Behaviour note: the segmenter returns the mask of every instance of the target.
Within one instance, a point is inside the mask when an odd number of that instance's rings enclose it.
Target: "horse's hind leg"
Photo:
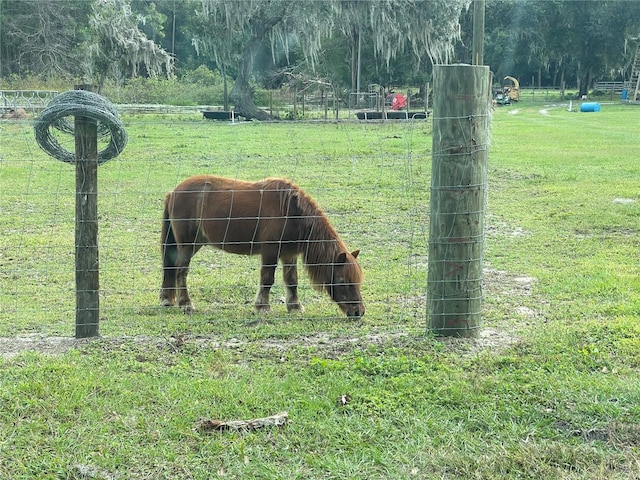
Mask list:
[[[260,273],[260,285],[254,301],[255,310],[261,313],[270,311],[269,296],[271,287],[273,286],[275,274],[275,270],[277,266],[277,254],[270,254],[263,252],[262,257],[262,265]]]
[[[176,263],[176,286],[178,297],[178,304],[183,313],[187,314],[191,314],[195,309],[188,292],[187,283],[187,278],[191,259],[201,247],[201,245],[194,244],[196,245],[179,245]]]
[[[161,305],[166,307],[175,305],[176,301],[176,278],[177,268],[175,262],[177,255],[177,249],[175,244],[167,247],[167,250],[172,247],[171,252],[167,252],[167,257],[171,256],[165,265],[163,265],[163,278],[159,296]]]
[[[298,285],[297,260],[297,257],[282,257],[283,273],[283,278],[285,286],[286,297],[285,298],[287,309],[290,312],[295,311],[304,312],[304,308],[300,302],[297,289]]]
[[[164,267],[163,276],[163,281],[159,296],[161,305],[166,307],[174,305],[176,300],[175,281],[175,267]],[[173,270],[171,272],[168,270]]]
[[[176,272],[175,263],[177,255],[177,246],[169,217],[169,208],[165,201],[165,209],[162,227],[162,253],[163,275],[162,284],[159,296],[160,301],[163,306],[171,306],[175,304],[176,298]],[[169,197],[167,197],[167,202],[169,201]]]

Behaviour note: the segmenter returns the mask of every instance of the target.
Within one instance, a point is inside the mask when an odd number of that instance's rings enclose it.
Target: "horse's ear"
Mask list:
[[[341,252],[336,259],[336,263],[339,264],[345,264],[347,259],[346,254],[346,252]]]
[[[357,258],[360,252],[360,250],[356,250],[351,253],[351,255],[355,258]]]

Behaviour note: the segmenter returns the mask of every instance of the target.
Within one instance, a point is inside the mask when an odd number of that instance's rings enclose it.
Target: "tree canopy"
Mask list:
[[[487,4],[486,47],[485,55],[498,79],[510,74],[519,77],[523,83],[534,77],[533,86],[559,86],[564,81],[578,87],[583,95],[598,80],[623,80],[628,78],[631,64],[640,33],[640,2],[603,0],[599,1],[579,0],[572,1],[556,0],[489,0]]]
[[[380,0],[369,2],[349,0],[331,0],[311,2],[302,2],[298,0],[247,0],[239,1],[217,0],[201,0],[202,6],[194,43],[199,50],[212,55],[224,72],[229,65],[239,64],[231,97],[239,114],[253,118],[265,118],[267,114],[256,108],[252,101],[250,82],[256,57],[265,41],[269,43],[275,64],[277,51],[287,57],[293,49],[297,50],[309,70],[314,72],[326,41],[339,34],[352,40],[362,38],[365,34],[371,42],[374,54],[388,67],[398,54],[408,50],[413,56],[417,68],[426,56],[432,62],[447,62],[453,54],[455,41],[459,39],[459,20],[461,10],[467,7],[470,0]],[[355,64],[353,58],[360,55],[360,50],[356,53],[356,43],[351,41],[352,71]]]
[[[434,63],[471,61],[472,15],[469,0],[118,0],[0,0],[0,78],[15,77],[67,78],[100,83],[105,80],[125,82],[138,76],[186,75],[201,65],[220,70],[223,78],[234,81],[230,96],[237,110],[249,116],[265,118],[251,100],[255,84],[274,87],[299,74],[344,91],[363,91],[368,84],[419,86],[429,80]],[[549,86],[574,85],[584,92],[598,80],[623,80],[629,77],[633,56],[640,37],[640,2],[607,0],[486,0],[485,59],[498,80],[509,74],[520,79],[522,85]]]
[[[86,53],[84,71],[86,75],[98,80],[100,87],[109,73],[114,77],[121,78],[125,75],[136,77],[143,68],[146,75],[155,76],[163,74],[171,74],[173,70],[173,57],[161,47],[143,33],[138,27],[140,19],[135,17],[129,4],[121,0],[99,0],[93,5],[93,9],[88,19],[90,29],[89,41],[85,43]]]
[[[130,3],[126,0],[95,0],[89,1],[67,0],[0,0],[0,76],[13,74],[28,75],[57,76],[80,79],[101,85],[108,75],[114,78],[134,77],[142,73],[148,75],[170,74],[173,70],[173,57],[160,46],[148,38],[138,27],[145,22],[146,17],[132,11]]]

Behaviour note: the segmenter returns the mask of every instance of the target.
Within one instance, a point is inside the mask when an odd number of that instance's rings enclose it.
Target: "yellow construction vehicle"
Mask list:
[[[512,84],[507,84],[503,87],[503,91],[505,95],[507,95],[510,101],[511,102],[515,101],[515,102],[519,101],[520,91],[519,83],[517,79],[511,76],[506,76],[503,80],[509,80]]]

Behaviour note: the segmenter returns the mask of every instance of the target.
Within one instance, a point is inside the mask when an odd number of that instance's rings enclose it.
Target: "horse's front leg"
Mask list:
[[[257,312],[266,312],[270,311],[269,296],[271,287],[273,286],[275,274],[275,270],[277,266],[277,255],[269,254],[262,253],[262,264],[260,274],[260,285],[254,301],[254,306]]]
[[[298,284],[297,261],[297,257],[284,257],[281,259],[283,267],[283,277],[286,295],[285,299],[288,312],[296,311],[300,312],[304,312],[304,308],[300,302],[298,295]]]

